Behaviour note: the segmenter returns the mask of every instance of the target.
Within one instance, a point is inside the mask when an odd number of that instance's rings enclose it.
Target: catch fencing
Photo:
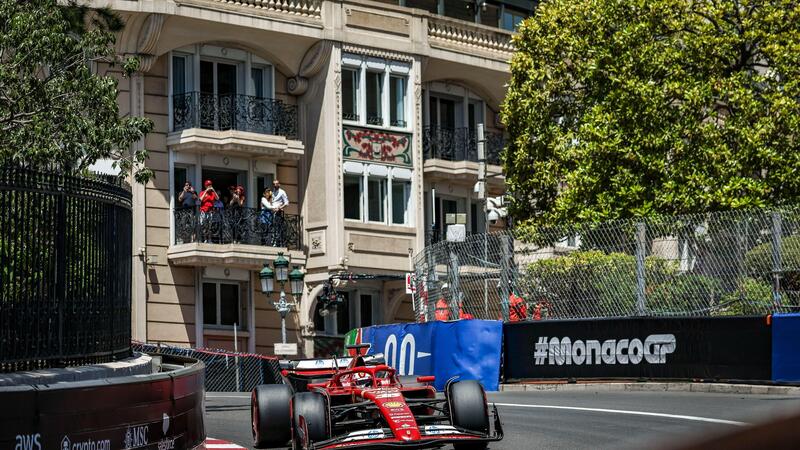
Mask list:
[[[147,353],[156,353],[183,356],[203,361],[205,365],[205,389],[209,392],[250,392],[259,384],[277,384],[282,383],[281,370],[278,358],[256,354],[238,353],[222,350],[199,349],[187,348],[157,344],[134,342],[132,347],[135,351]]]
[[[527,230],[513,230],[467,236],[463,242],[440,242],[429,246],[415,257],[416,293],[414,305],[418,321],[464,318],[501,319],[506,321],[645,316],[686,316],[749,315],[800,310],[800,207],[776,210],[751,210],[631,220]]]

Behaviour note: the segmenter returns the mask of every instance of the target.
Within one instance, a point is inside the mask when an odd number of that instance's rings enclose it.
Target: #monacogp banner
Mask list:
[[[504,380],[556,378],[655,378],[733,380],[769,380],[771,376],[771,331],[764,317],[725,317],[689,318],[676,317],[672,318],[636,318],[592,320],[563,320],[509,323],[504,325]]]
[[[371,343],[369,354],[383,353],[387,364],[396,369],[399,375],[434,375],[436,379],[434,384],[437,389],[443,389],[448,379],[457,375],[461,379],[472,379],[481,381],[487,391],[498,391],[500,371],[502,336],[502,322],[481,320],[458,320],[444,322],[410,323],[373,326],[353,330],[347,335],[346,344]]]

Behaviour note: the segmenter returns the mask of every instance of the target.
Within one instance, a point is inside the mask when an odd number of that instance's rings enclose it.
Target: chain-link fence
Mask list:
[[[772,211],[753,210],[645,219],[537,229],[524,233],[514,230],[469,236],[462,242],[440,242],[429,246],[415,257],[416,284],[415,310],[419,320],[447,320],[461,318],[528,320],[638,316],[671,316],[746,315],[798,310],[800,303],[800,208]]]
[[[279,360],[275,358],[256,354],[236,353],[223,350],[196,349],[134,342],[132,346],[134,351],[185,356],[203,361],[205,365],[205,385],[206,391],[215,392],[249,392],[260,384],[275,384],[282,383]]]

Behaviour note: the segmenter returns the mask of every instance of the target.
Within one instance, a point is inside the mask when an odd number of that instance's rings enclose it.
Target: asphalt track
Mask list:
[[[597,392],[590,389],[584,392],[506,392],[490,394],[489,399],[497,404],[505,432],[505,440],[490,446],[493,450],[510,449],[632,449],[669,448],[676,444],[731,431],[748,424],[761,422],[793,413],[800,413],[800,396],[719,394],[683,392]],[[249,394],[235,393],[208,393],[206,403],[206,434],[251,448]]]

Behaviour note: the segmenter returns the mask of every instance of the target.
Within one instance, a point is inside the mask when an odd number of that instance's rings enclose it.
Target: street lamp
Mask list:
[[[286,344],[286,332],[285,319],[287,314],[292,308],[297,306],[294,298],[302,295],[303,287],[304,274],[296,265],[290,274],[288,270],[289,264],[289,260],[283,256],[283,252],[279,252],[277,257],[273,263],[274,270],[269,267],[269,262],[265,262],[263,268],[260,272],[259,276],[261,281],[261,292],[267,296],[274,291],[274,280],[280,284],[280,296],[278,301],[273,301],[273,304],[281,316],[281,327],[282,343]],[[292,298],[292,302],[287,302],[284,290],[284,285],[289,280]]]

